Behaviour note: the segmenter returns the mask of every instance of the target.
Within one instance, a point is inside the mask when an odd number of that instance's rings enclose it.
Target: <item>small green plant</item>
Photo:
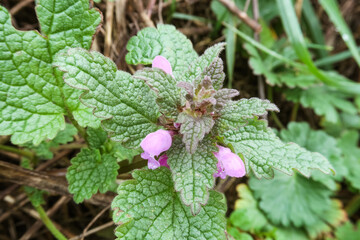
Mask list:
[[[32,148],[40,156],[39,146],[50,148],[55,145],[46,145],[48,139],[54,139],[53,144],[64,144],[78,131],[87,144],[72,160],[66,176],[75,202],[81,202],[98,192],[105,192],[112,189],[118,174],[119,162],[125,158],[130,159],[141,152],[142,158],[148,160],[148,167],[131,172],[134,179],[121,183],[117,189],[118,196],[112,201],[113,219],[118,226],[115,233],[118,239],[226,239],[226,207],[224,195],[213,190],[216,177],[253,175],[259,178],[276,178],[273,182],[249,184],[255,190],[257,201],[264,201],[262,208],[274,224],[307,226],[311,223],[301,216],[275,208],[278,198],[281,203],[291,201],[287,196],[304,203],[314,200],[305,194],[309,194],[319,201],[323,198],[329,200],[319,211],[326,210],[333,202],[329,199],[329,191],[321,187],[308,189],[309,182],[303,176],[310,177],[315,168],[327,174],[338,170],[324,156],[293,143],[283,142],[261,117],[269,111],[280,111],[271,101],[256,98],[231,100],[239,94],[238,90],[223,88],[224,79],[223,62],[219,56],[225,46],[223,42],[208,48],[200,57],[195,51],[190,41],[172,25],[159,25],[155,28],[144,28],[127,43],[126,63],[137,65],[153,65],[137,71],[133,74],[118,70],[114,62],[97,52],[89,51],[92,39],[101,20],[100,14],[94,9],[88,9],[88,0],[77,1],[39,0],[36,8],[41,28],[41,34],[35,31],[21,32],[12,27],[10,15],[5,8],[0,7],[0,79],[1,99],[0,134],[11,135],[12,143]],[[294,179],[296,189],[303,193],[288,191],[283,195],[275,191],[278,185],[288,187],[274,169],[293,176],[283,176]],[[65,138],[60,136],[66,127],[65,118],[71,122],[71,129]],[[52,225],[47,226],[58,238],[62,238]],[[43,158],[51,158],[49,152],[41,152]],[[329,177],[325,180],[332,184],[333,178]],[[268,223],[266,217],[262,217],[264,225]],[[320,221],[317,217],[313,222]]]

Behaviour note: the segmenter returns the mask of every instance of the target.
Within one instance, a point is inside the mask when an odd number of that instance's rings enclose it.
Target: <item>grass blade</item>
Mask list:
[[[357,49],[357,45],[356,44],[353,36],[350,30],[345,21],[341,15],[341,13],[337,4],[334,0],[320,0],[319,2],[323,7],[341,35],[342,38],[348,47],[358,65],[360,66],[360,55]]]
[[[360,95],[360,84],[353,82],[346,78],[342,76],[335,76],[332,74],[322,71],[318,70],[312,62],[313,66],[318,73],[316,75],[310,70],[309,66],[294,61],[268,48],[237,29],[223,21],[223,25],[229,29],[234,32],[242,39],[260,50],[285,63],[293,67],[297,68],[297,70],[305,72],[312,72],[315,76],[322,76],[318,79],[326,83],[327,85],[335,88],[342,92],[351,94],[355,94]]]

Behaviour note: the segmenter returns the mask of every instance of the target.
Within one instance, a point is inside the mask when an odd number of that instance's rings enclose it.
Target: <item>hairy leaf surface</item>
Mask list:
[[[134,78],[128,73],[117,70],[115,64],[109,59],[97,52],[89,52],[84,49],[69,49],[67,52],[57,55],[57,60],[55,64],[61,70],[65,72],[64,77],[65,82],[73,87],[85,90],[80,100],[87,106],[94,108],[94,115],[99,118],[105,119],[102,123],[105,130],[107,130],[113,140],[122,142],[126,147],[138,147],[142,139],[148,134],[157,130],[157,119],[159,115],[158,107],[155,100],[155,95],[145,83],[144,81]]]
[[[220,117],[217,119],[216,126],[217,130],[221,132],[231,129],[237,129],[245,125],[249,119],[253,119],[255,116],[259,116],[266,115],[268,111],[279,111],[276,105],[267,100],[263,100],[258,98],[251,98],[249,99],[242,99],[238,101],[232,101],[227,104],[219,113]]]
[[[181,97],[181,90],[176,85],[176,81],[171,75],[166,73],[160,69],[148,68],[142,70],[135,73],[134,77],[145,81],[149,85],[152,90],[154,90],[157,96],[157,102],[159,106],[162,113],[169,117],[173,117],[177,116],[178,112],[178,108],[182,106],[181,100],[180,95]]]
[[[208,204],[201,209],[197,216],[193,216],[189,207],[183,205],[180,199],[179,193],[174,192],[174,187],[170,171],[163,166],[155,170],[136,170],[133,174],[134,179],[121,184],[118,189],[118,195],[114,200],[112,204],[114,211],[113,219],[115,223],[122,223],[116,230],[117,239],[194,239],[200,240],[221,239],[225,239],[225,231],[226,221],[224,217],[226,207],[223,195],[214,191],[210,191]]]
[[[155,28],[146,28],[137,33],[137,36],[132,37],[129,41],[127,45],[128,54],[126,56],[127,63],[136,65],[139,64],[151,64],[154,58],[159,55],[164,56],[170,63],[176,80],[181,79],[185,71],[187,71],[188,67],[198,56],[189,40],[173,26],[160,24]]]
[[[12,142],[18,144],[30,141],[37,145],[45,139],[53,139],[59,131],[65,128],[64,115],[73,112],[80,125],[98,126],[99,122],[85,108],[78,100],[81,91],[73,89],[63,83],[62,73],[56,70],[52,66],[53,59],[56,53],[65,48],[74,47],[90,48],[92,38],[101,20],[100,13],[94,9],[90,9],[88,0],[74,1],[66,0],[62,1],[56,0],[38,0],[36,9],[40,24],[41,32],[33,31],[18,31],[12,26],[10,15],[4,7],[0,6],[0,109],[2,113],[0,117],[0,135],[12,135]],[[86,117],[92,121],[83,121]]]
[[[175,190],[180,192],[181,199],[185,205],[190,205],[191,211],[195,214],[199,213],[201,209],[201,205],[207,204],[209,196],[208,190],[214,186],[214,179],[213,175],[216,170],[216,166],[217,160],[212,152],[217,152],[218,150],[209,139],[205,138],[199,145],[196,151],[192,155],[187,151],[185,146],[178,137],[176,138],[173,143],[172,147],[167,151],[168,163],[172,172],[172,177],[174,181]]]
[[[268,178],[273,177],[273,168],[277,169],[287,174],[292,175],[295,169],[305,176],[309,177],[313,169],[318,169],[326,173],[334,171],[333,167],[325,157],[318,153],[312,153],[294,143],[283,143],[267,125],[265,121],[253,121],[252,123],[237,130],[230,130],[223,134],[225,143],[230,144],[234,147],[235,152],[242,155],[245,161],[245,165],[248,173],[251,171],[259,178],[263,177]]]
[[[72,165],[68,168],[67,172],[66,177],[69,183],[69,189],[70,193],[74,194],[73,198],[76,203],[82,202],[85,199],[89,199],[94,194],[98,192],[98,189],[102,193],[106,192],[109,188],[111,184],[115,181],[117,175],[117,171],[119,166],[115,157],[110,154],[104,154],[102,155],[98,149],[89,149],[83,148],[80,153],[76,155],[77,156],[70,160]]]

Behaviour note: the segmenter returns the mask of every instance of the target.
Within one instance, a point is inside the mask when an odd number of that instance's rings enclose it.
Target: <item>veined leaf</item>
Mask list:
[[[232,145],[236,153],[242,155],[244,160],[247,173],[251,171],[259,178],[263,177],[268,178],[273,178],[273,168],[290,175],[294,174],[295,169],[305,176],[309,177],[313,169],[318,169],[326,173],[334,172],[334,169],[325,157],[318,153],[312,153],[294,143],[283,143],[267,125],[268,124],[264,121],[255,120],[249,124],[236,130],[229,130],[223,134],[225,143]]]
[[[144,81],[149,85],[152,90],[154,90],[157,96],[157,102],[160,107],[161,112],[169,117],[173,118],[177,116],[178,112],[178,108],[182,106],[181,99],[181,90],[176,85],[176,80],[170,75],[159,69],[147,68],[142,70],[135,73],[134,78],[140,79]]]
[[[217,152],[218,150],[209,139],[204,139],[199,145],[193,154],[188,153],[185,146],[178,137],[176,138],[173,143],[172,147],[167,151],[168,163],[172,172],[172,177],[174,182],[175,190],[180,192],[180,196],[183,203],[191,207],[191,211],[194,215],[199,213],[201,209],[201,205],[206,205],[208,201],[209,195],[208,191],[214,186],[214,179],[213,175],[216,169],[217,160],[212,152]]]
[[[136,65],[139,64],[151,64],[154,58],[159,55],[165,57],[171,64],[174,76],[176,80],[182,79],[184,72],[188,70],[188,67],[198,56],[193,47],[191,42],[183,34],[176,30],[174,26],[158,24],[157,28],[147,28],[143,29],[135,36],[130,39],[127,45],[128,54],[126,56],[127,63]]]
[[[222,50],[224,49],[225,43],[218,43],[209,48],[199,57],[193,62],[190,64],[189,71],[182,75],[182,81],[191,83],[195,82],[194,86],[196,87],[199,83],[200,84],[204,77],[207,75],[208,69],[213,63],[214,61],[218,61],[218,57]],[[213,84],[215,89],[217,89],[221,88],[223,79],[223,75],[220,79],[220,83],[214,84]],[[217,66],[221,68],[221,73],[222,71],[222,65],[216,64],[213,67]]]
[[[216,120],[216,126],[217,131],[222,132],[231,129],[237,129],[245,125],[247,121],[252,119],[256,116],[266,115],[268,111],[279,111],[276,105],[267,100],[263,100],[258,98],[252,98],[248,99],[242,99],[238,101],[233,101],[227,104],[219,113],[220,117]]]
[[[36,9],[41,29],[41,34],[36,31],[18,31],[11,24],[10,15],[4,7],[0,6],[0,107],[1,111],[0,122],[0,135],[12,135],[12,143],[19,144],[32,141],[35,146],[45,139],[53,139],[59,131],[65,128],[64,115],[74,112],[74,116],[80,125],[84,126],[89,125],[95,127],[99,125],[99,121],[86,111],[79,112],[80,109],[84,110],[84,106],[78,101],[81,91],[73,89],[63,83],[62,73],[52,67],[53,59],[56,53],[65,48],[74,47],[90,48],[92,38],[101,20],[99,12],[94,9],[90,9],[88,0],[75,1],[65,0],[38,0]],[[86,118],[91,120],[83,121]]]
[[[314,171],[312,174],[312,179],[322,183],[330,189],[335,191],[336,187],[335,179],[336,180],[341,182],[342,178],[348,175],[348,170],[345,164],[341,149],[337,145],[337,139],[330,136],[323,131],[319,130],[312,130],[307,122],[303,122],[301,123],[291,122],[286,129],[281,131],[279,135],[283,141],[288,142],[294,142],[305,148],[310,151],[314,152],[318,152],[322,154],[327,157],[334,168],[336,172],[335,176],[328,175],[323,173],[319,171]]]
[[[109,132],[110,136],[113,140],[122,142],[126,147],[138,147],[142,139],[148,134],[157,130],[157,120],[159,116],[158,107],[155,100],[155,95],[145,83],[144,81],[134,78],[128,73],[122,71],[118,71],[114,63],[109,59],[97,52],[91,52],[81,49],[70,49],[65,52],[58,54],[54,65],[58,66],[60,70],[65,71],[64,78],[65,82],[73,87],[85,90],[85,92],[80,99],[84,104],[95,109],[93,114],[99,118],[105,119],[102,123],[105,130]]]
[[[114,200],[112,204],[114,211],[113,219],[115,223],[122,223],[117,228],[115,233],[118,239],[176,239],[183,240],[188,239],[209,240],[226,239],[225,234],[226,221],[224,217],[226,207],[223,195],[214,191],[210,191],[208,202],[200,211],[196,217],[192,214],[189,207],[183,205],[180,199],[180,194],[175,192],[170,171],[163,166],[155,170],[137,170],[133,172],[134,180],[127,181],[119,186],[118,191],[118,195]]]
[[[81,202],[85,199],[89,199],[93,194],[97,193],[98,190],[103,193],[107,191],[116,178],[119,166],[115,157],[110,154],[105,154],[101,155],[99,149],[87,149],[85,148],[71,160],[72,165],[68,168],[67,172],[66,177],[69,183],[69,192],[73,194],[74,201],[77,203]]]
[[[178,118],[176,122],[181,123],[180,132],[183,136],[182,140],[185,145],[187,151],[192,154],[195,153],[196,150],[200,141],[204,138],[206,134],[210,132],[214,124],[214,121],[211,116],[194,117],[186,114],[187,113],[181,113]]]
[[[330,190],[320,183],[315,182],[298,175],[290,176],[277,172],[275,178],[272,180],[263,179],[259,180],[252,177],[249,183],[251,188],[254,192],[255,197],[260,200],[260,207],[266,214],[272,223],[288,227],[292,224],[297,227],[306,226],[310,226],[321,220],[321,216],[327,209],[331,208]]]

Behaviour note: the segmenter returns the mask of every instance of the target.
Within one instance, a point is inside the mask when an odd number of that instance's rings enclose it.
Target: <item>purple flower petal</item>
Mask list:
[[[163,154],[165,155],[160,156],[159,160],[160,166],[164,166],[170,169],[169,164],[168,166],[167,160],[168,158],[166,154]]]
[[[148,159],[148,168],[151,169],[155,169],[161,166],[160,165],[160,164],[155,158],[151,157],[149,158]]]
[[[153,61],[152,63],[152,67],[161,69],[165,72],[171,75],[172,75],[172,68],[170,63],[165,57],[161,56],[156,56]]]
[[[172,143],[172,139],[171,135],[168,131],[160,129],[155,132],[148,134],[142,141],[140,145],[144,151],[152,157],[160,155],[162,152],[166,151],[170,148]]]
[[[233,177],[243,177],[246,173],[244,164],[240,157],[236,154],[231,152],[232,151],[228,148],[223,147],[218,145],[219,151],[214,153],[215,157],[219,160],[217,165],[218,169],[214,176],[217,177],[225,178],[225,174],[226,175]]]

